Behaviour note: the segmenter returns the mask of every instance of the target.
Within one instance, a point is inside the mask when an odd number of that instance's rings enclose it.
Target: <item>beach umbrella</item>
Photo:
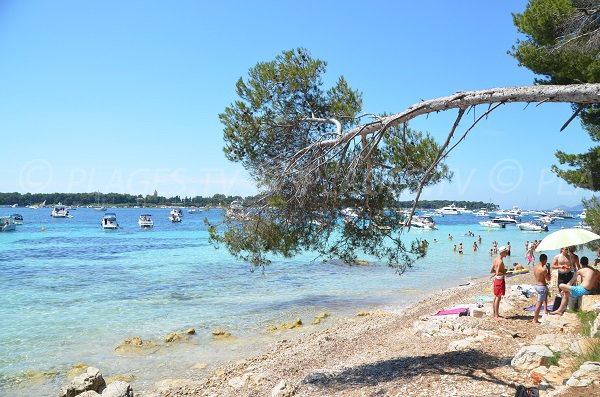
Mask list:
[[[600,239],[600,235],[581,228],[571,228],[567,229],[562,229],[550,234],[543,239],[536,249],[536,252],[549,250],[553,250],[571,246],[585,244],[592,241]]]

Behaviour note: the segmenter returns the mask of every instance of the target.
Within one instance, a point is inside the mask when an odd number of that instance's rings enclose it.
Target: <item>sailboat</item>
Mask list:
[[[96,197],[96,204],[93,208],[94,210],[99,211],[105,211],[108,209],[105,207],[100,205],[100,192],[97,192]]]

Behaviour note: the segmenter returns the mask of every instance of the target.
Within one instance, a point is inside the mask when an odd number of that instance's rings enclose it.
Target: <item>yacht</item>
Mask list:
[[[189,215],[190,214],[198,214],[203,212],[204,210],[204,208],[192,208],[188,210]]]
[[[488,221],[483,221],[479,222],[480,225],[489,228],[505,228],[506,224],[501,222],[493,221],[495,220],[492,220]]]
[[[547,225],[540,222],[523,222],[525,223],[521,223],[517,224],[518,228],[521,230],[527,231],[546,232],[548,231],[548,227]]]
[[[16,229],[16,226],[13,218],[9,216],[4,216],[0,217],[0,231],[12,231]]]
[[[174,223],[178,223],[182,221],[182,218],[178,214],[171,212],[169,216],[169,220]]]
[[[436,212],[440,213],[443,215],[459,215],[463,212],[459,211],[462,210],[453,204],[452,205],[443,207],[436,210]]]
[[[153,228],[154,222],[153,224],[152,216],[149,214],[141,214],[139,218],[138,223],[140,227],[146,229]]]
[[[233,200],[228,208],[234,211],[239,211],[244,209],[243,203],[242,202],[238,200]]]
[[[437,229],[435,221],[430,217],[428,216],[420,216],[414,215],[411,220],[410,223],[410,227],[421,228],[427,230],[433,230]],[[407,219],[403,225],[408,226],[408,220]]]
[[[62,205],[60,203],[56,205],[55,205],[51,213],[51,216],[55,218],[63,218],[72,217],[69,213],[68,208],[67,210],[66,206]]]
[[[591,226],[589,225],[584,221],[583,221],[578,224],[579,225],[574,226],[575,228],[584,229],[590,231],[591,231]]]
[[[586,210],[584,210],[584,211],[580,213],[578,217],[581,219],[586,219]]]
[[[112,213],[107,213],[102,217],[101,224],[102,228],[106,230],[116,230],[119,226],[117,222],[116,214]]]
[[[183,213],[182,209],[178,208],[173,208],[170,212],[170,218],[176,217],[174,218],[179,218],[179,220],[180,222],[183,217]]]
[[[485,209],[483,208],[473,213],[474,216],[481,217],[489,217],[489,212]]]
[[[574,218],[573,215],[561,209],[555,209],[549,213],[550,216],[555,217],[557,218],[555,219],[569,219]]]
[[[92,208],[95,210],[98,211],[106,211],[107,209],[106,207],[102,206],[97,206]]]
[[[44,208],[46,204],[46,200],[43,201],[43,202],[39,204],[35,204],[27,206],[27,207],[31,209],[35,209]]]
[[[20,214],[13,214],[9,217],[11,217],[16,225],[22,225],[23,223],[23,216]]]

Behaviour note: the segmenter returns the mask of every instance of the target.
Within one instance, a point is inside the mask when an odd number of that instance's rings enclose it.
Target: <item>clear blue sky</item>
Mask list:
[[[3,150],[0,192],[74,192],[93,191],[147,194],[157,189],[160,195],[255,194],[256,189],[241,166],[227,161],[223,154],[222,128],[216,116],[235,99],[234,82],[257,62],[269,60],[283,50],[301,46],[309,49],[314,57],[328,61],[328,81],[334,81],[341,74],[363,94],[365,113],[399,112],[419,100],[448,95],[456,91],[531,84],[534,75],[506,54],[518,37],[510,12],[522,12],[527,1],[431,1],[427,3],[387,1],[217,1],[45,1],[11,0],[0,2],[0,134]],[[428,189],[423,198],[491,200],[504,206],[548,208],[561,204],[575,205],[591,193],[571,188],[549,173],[556,149],[581,153],[592,144],[588,136],[575,121],[564,133],[558,130],[572,113],[567,103],[527,107],[517,104],[497,111],[477,128],[447,161],[455,175],[454,182]],[[455,117],[455,113],[414,120],[412,127],[432,132],[438,139],[445,137]]]

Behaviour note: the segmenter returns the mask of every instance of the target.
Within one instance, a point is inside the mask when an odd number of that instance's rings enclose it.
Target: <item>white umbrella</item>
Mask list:
[[[595,240],[600,239],[600,235],[594,233],[584,229],[578,228],[571,228],[567,229],[562,229],[550,234],[543,239],[536,249],[536,252],[549,250],[553,250],[571,246],[585,244]]]

